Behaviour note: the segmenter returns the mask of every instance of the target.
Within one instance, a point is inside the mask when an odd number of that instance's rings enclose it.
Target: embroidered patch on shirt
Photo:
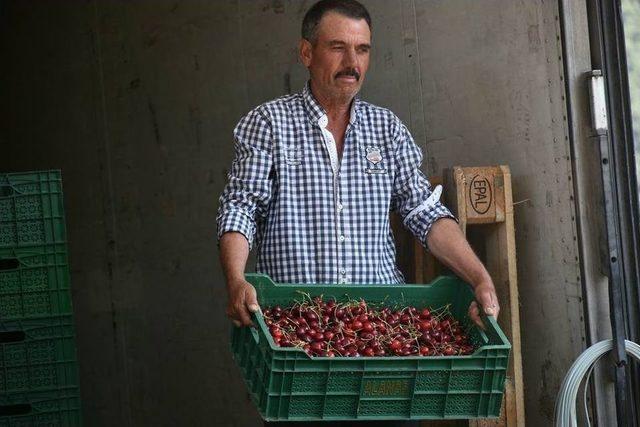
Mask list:
[[[297,147],[290,146],[285,148],[285,157],[287,164],[294,166],[301,165],[302,161],[303,154],[301,148]]]
[[[368,162],[368,166],[365,172],[372,174],[382,174],[387,172],[385,168],[384,169],[382,165],[383,159],[380,147],[374,146],[366,146],[366,158]]]

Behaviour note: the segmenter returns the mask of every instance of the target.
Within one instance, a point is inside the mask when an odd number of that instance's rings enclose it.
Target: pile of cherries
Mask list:
[[[282,347],[294,347],[301,348],[311,356],[337,357],[412,356],[447,356],[472,354],[475,349],[459,322],[452,317],[447,306],[434,310],[412,307],[393,308],[368,304],[363,300],[337,303],[333,300],[324,301],[322,296],[311,298],[308,294],[305,300],[285,308],[278,305],[266,308],[263,312],[264,319],[276,344]]]

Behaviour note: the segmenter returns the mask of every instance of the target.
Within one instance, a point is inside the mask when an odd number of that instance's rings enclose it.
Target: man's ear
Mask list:
[[[302,63],[306,68],[309,68],[311,62],[312,56],[312,46],[310,42],[303,38],[299,42],[299,56]]]

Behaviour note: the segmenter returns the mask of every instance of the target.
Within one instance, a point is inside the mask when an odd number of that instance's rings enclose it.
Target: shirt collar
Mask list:
[[[313,95],[310,86],[310,81],[308,81],[303,88],[302,95],[306,109],[312,122],[315,123],[321,124],[322,128],[326,126],[328,118],[326,112]],[[351,125],[355,124],[358,117],[358,112],[360,101],[357,96],[356,96],[352,102],[350,112],[350,119],[349,121]]]

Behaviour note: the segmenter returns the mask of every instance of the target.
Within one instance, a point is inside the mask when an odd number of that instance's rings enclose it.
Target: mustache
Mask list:
[[[336,74],[335,77],[336,78],[343,76],[351,76],[355,77],[358,82],[360,79],[360,74],[357,70],[353,69],[347,69],[342,71],[341,71]]]

